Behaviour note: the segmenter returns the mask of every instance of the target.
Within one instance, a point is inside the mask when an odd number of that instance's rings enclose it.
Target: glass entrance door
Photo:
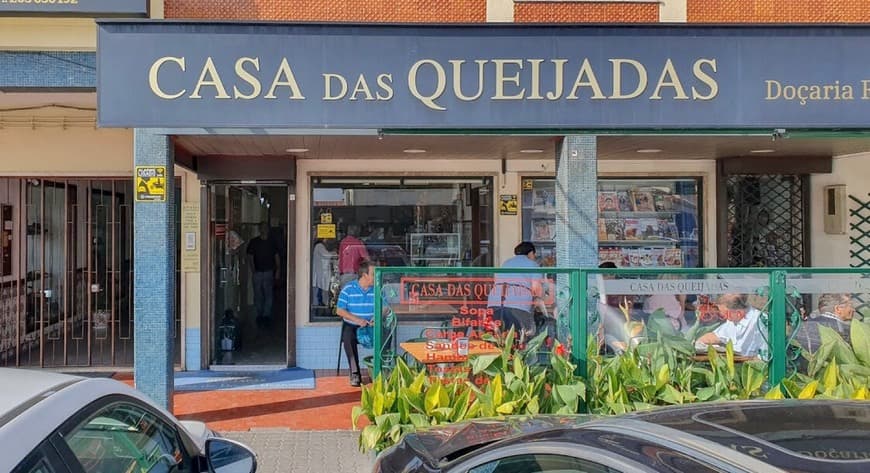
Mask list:
[[[211,365],[287,364],[288,304],[287,275],[289,203],[287,185],[211,184],[209,188],[210,223],[209,227],[211,300]]]

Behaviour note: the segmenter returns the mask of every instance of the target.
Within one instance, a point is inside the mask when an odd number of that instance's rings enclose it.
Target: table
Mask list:
[[[468,357],[456,354],[456,349],[450,341],[432,340],[424,342],[405,342],[400,344],[401,348],[413,356],[415,359],[424,364],[449,363],[459,363],[467,361]],[[469,340],[469,355],[496,354],[501,353],[501,349],[488,342],[480,340]],[[435,348],[426,348],[429,343],[435,344]]]
[[[742,363],[750,361],[757,360],[758,358],[754,356],[750,357],[741,355],[734,354],[734,363]],[[694,361],[703,362],[709,362],[709,355],[705,354],[696,354],[693,358]],[[720,358],[724,361],[727,360],[727,355],[724,353],[719,353]]]

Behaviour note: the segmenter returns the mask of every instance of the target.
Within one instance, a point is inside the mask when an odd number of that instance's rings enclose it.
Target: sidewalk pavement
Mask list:
[[[359,431],[352,431],[351,414],[353,406],[359,404],[360,388],[350,387],[347,374],[335,377],[335,371],[319,371],[315,372],[316,389],[311,390],[209,391],[175,392],[173,398],[173,412],[179,419],[203,421],[211,428],[227,437],[241,441],[252,448],[258,455],[258,473],[370,473],[373,466],[373,455],[359,452],[358,443]],[[116,373],[113,377],[132,385],[132,373]],[[366,424],[361,422],[359,428]]]
[[[258,464],[257,473],[371,473],[373,466],[373,458],[371,454],[360,453],[358,449],[358,432],[346,431],[294,431],[282,429],[259,429],[246,432],[223,432],[226,437],[240,441],[251,447],[257,454]]]

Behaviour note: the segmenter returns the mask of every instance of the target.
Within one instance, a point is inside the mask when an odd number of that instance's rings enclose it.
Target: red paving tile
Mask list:
[[[288,428],[294,430],[351,430],[351,409],[359,403],[361,389],[350,387],[346,376],[317,376],[315,390],[224,391],[178,392],[174,393],[174,413],[179,419],[204,421],[211,428],[218,431],[246,431],[252,429],[277,428]],[[133,385],[132,375],[118,374],[114,377]]]

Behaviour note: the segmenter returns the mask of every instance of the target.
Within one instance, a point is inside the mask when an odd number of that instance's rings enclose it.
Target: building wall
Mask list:
[[[515,1],[514,8],[514,21],[518,23],[654,23],[659,21],[660,2],[569,2]]]
[[[691,23],[865,23],[870,22],[870,9],[867,0],[687,0],[687,20]]]
[[[60,126],[38,127],[0,128],[0,176],[100,176],[109,177],[132,176],[133,170],[132,145],[132,131],[127,129],[99,129],[83,127],[72,127],[64,129]]]
[[[831,174],[819,174],[811,176],[811,208],[810,212],[811,244],[811,252],[812,266],[827,267],[848,267],[853,262],[850,257],[850,232],[844,235],[829,235],[824,232],[825,198],[824,187],[831,185],[846,185],[846,195],[853,195],[862,200],[866,201],[870,195],[870,153],[835,157],[833,161],[833,169]],[[853,211],[857,205],[849,199],[847,203],[847,209]],[[856,221],[854,217],[849,216],[847,222],[852,223]]]
[[[395,0],[391,1],[351,0],[339,1],[329,0],[165,0],[165,18],[240,20],[326,21],[442,23],[481,23],[486,21],[486,0]]]

